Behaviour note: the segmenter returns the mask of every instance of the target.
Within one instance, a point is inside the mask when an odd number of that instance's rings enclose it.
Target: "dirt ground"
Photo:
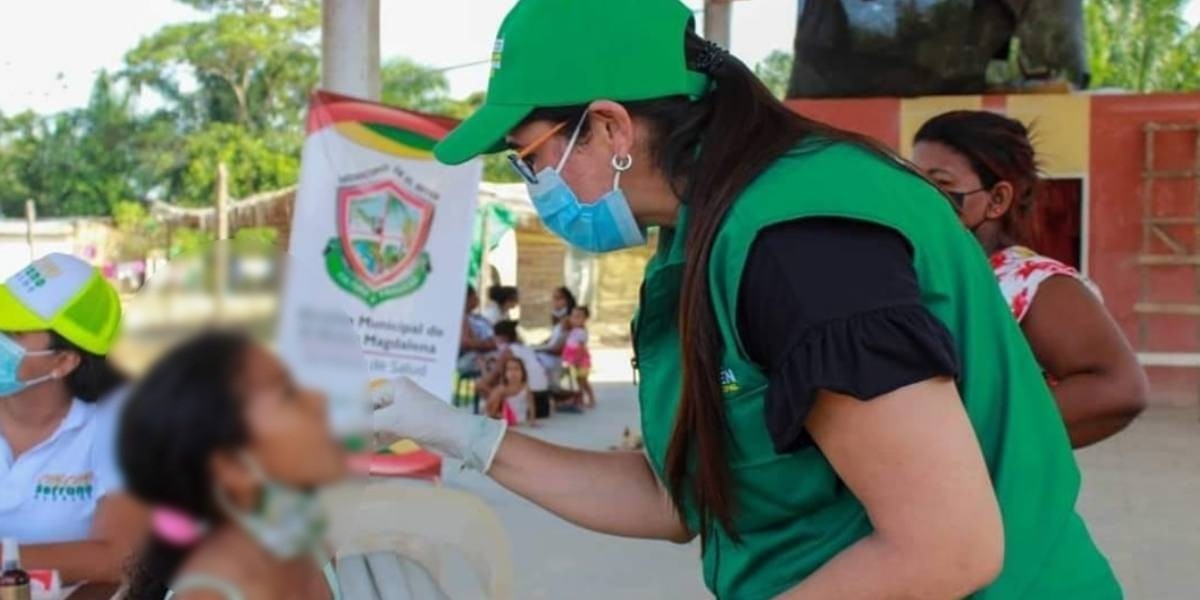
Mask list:
[[[1077,454],[1085,477],[1079,507],[1122,580],[1128,598],[1143,600],[1196,598],[1200,585],[1200,409],[1153,409],[1118,437]],[[452,465],[447,469],[449,486],[466,489],[484,498],[496,511],[508,531],[515,570],[516,598],[557,600],[698,598],[709,597],[700,580],[699,546],[622,539],[589,532],[559,520],[475,473],[461,472]],[[559,414],[534,432],[547,440],[592,449],[604,449],[616,443],[625,426],[638,427],[636,396],[624,354],[597,355],[599,409],[585,415]]]

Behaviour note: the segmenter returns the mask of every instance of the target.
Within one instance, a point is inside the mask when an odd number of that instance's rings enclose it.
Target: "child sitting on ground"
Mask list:
[[[533,393],[529,387],[526,367],[522,361],[515,357],[509,357],[503,362],[501,383],[492,390],[487,401],[487,414],[493,418],[503,418],[511,427],[527,423],[531,426],[536,426],[536,413]]]
[[[493,390],[502,384],[506,362],[510,358],[517,358],[525,368],[527,386],[534,395],[539,414],[543,417],[549,416],[549,400],[548,396],[549,382],[546,372],[532,349],[522,343],[517,331],[518,324],[514,321],[501,321],[494,327],[494,337],[497,347],[497,355],[490,368],[486,369],[483,376],[477,381],[476,387],[481,399],[489,399]]]
[[[579,387],[583,407],[592,408],[596,405],[595,395],[589,381],[591,365],[591,359],[588,347],[588,333],[586,326],[591,311],[585,306],[578,306],[572,312],[568,321],[570,328],[563,350],[562,357],[564,363],[574,377]]]

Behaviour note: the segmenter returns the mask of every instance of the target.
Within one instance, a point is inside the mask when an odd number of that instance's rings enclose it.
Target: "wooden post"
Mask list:
[[[219,163],[217,171],[215,207],[216,229],[216,240],[222,240],[228,239],[229,235],[229,194],[228,169],[226,163]]]
[[[732,0],[706,0],[704,18],[704,35],[706,39],[715,43],[726,49],[730,49],[732,16],[731,5]]]
[[[27,243],[31,262],[36,259],[34,236],[34,230],[36,219],[36,209],[33,199],[28,199],[25,203],[25,208]]]
[[[214,249],[213,275],[214,279],[214,317],[219,324],[222,320],[225,313],[225,298],[228,286],[228,262],[231,256],[229,249],[229,195],[228,172],[226,164],[220,163],[217,170],[215,209],[215,215],[216,241]]]

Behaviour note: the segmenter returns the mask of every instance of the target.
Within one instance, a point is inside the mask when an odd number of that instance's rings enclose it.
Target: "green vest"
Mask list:
[[[805,146],[780,159],[752,183],[734,203],[713,244],[709,273],[712,301],[725,348],[721,378],[730,433],[727,442],[737,506],[734,518],[742,543],[735,543],[717,526],[705,541],[703,561],[705,583],[720,599],[768,599],[797,584],[844,549],[872,531],[866,512],[816,447],[785,455],[776,455],[763,418],[767,373],[747,357],[737,334],[737,305],[741,274],[756,234],[774,224],[812,216],[849,218],[885,225],[906,237],[914,251],[913,262],[926,308],[947,327],[955,340],[962,373],[958,387],[986,458],[1004,519],[1007,552],[1001,576],[976,599],[1042,598],[1098,600],[1121,597],[1120,586],[1074,509],[1081,480],[1060,415],[1034,357],[1000,295],[996,281],[977,242],[960,223],[945,199],[919,178],[856,147],[842,144],[823,147]],[[687,216],[684,209],[675,230],[663,230],[658,253],[647,266],[640,308],[635,319],[635,350],[642,379],[639,395],[646,452],[660,478],[665,480],[664,462],[681,392],[681,351],[677,320]],[[699,528],[696,512],[689,506],[684,516],[695,532]],[[826,260],[817,255],[794,260]]]

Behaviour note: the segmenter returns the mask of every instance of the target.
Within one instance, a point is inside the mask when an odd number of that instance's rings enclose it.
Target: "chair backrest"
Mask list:
[[[397,552],[387,550],[339,557],[337,566],[338,578],[342,600],[450,600],[448,595],[425,566]]]
[[[446,558],[458,553],[469,566],[486,598],[494,600],[510,600],[513,594],[512,579],[513,571],[508,540],[501,524],[491,509],[481,500],[466,492],[394,480],[353,483],[325,494],[331,517],[330,538],[340,558],[377,552],[396,553],[418,564],[446,588],[456,588],[443,578],[453,577],[445,568]]]

